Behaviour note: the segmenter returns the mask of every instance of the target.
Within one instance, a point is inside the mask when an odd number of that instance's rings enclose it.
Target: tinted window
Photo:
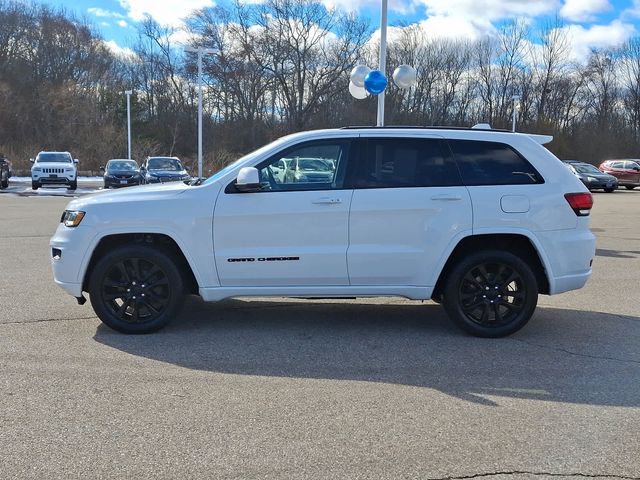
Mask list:
[[[387,138],[383,139],[366,139],[354,181],[356,188],[382,188],[448,186],[460,185],[461,181],[459,173],[455,164],[452,159],[444,155],[440,140],[424,139]]]
[[[625,162],[624,168],[629,169],[631,170],[639,167],[640,165],[635,162],[631,161],[626,161],[628,162]]]
[[[288,149],[283,152],[272,157],[258,166],[263,191],[292,191],[338,189],[343,187],[349,141],[333,140],[308,143]]]
[[[40,153],[37,158],[37,162],[48,163],[72,163],[72,157],[67,153]]]
[[[508,145],[496,142],[450,140],[449,142],[461,172],[463,180],[466,185],[499,185],[522,184],[543,183],[542,177],[527,161]]]
[[[184,169],[180,161],[174,158],[165,158],[158,157],[154,158],[150,158],[147,163],[147,170],[159,170],[176,171],[180,171]]]
[[[574,165],[576,171],[577,170],[580,173],[601,173],[595,166],[591,165],[584,164]]]
[[[119,171],[124,171],[137,170],[138,166],[135,161],[119,160],[112,160],[108,162],[107,167],[108,170]]]

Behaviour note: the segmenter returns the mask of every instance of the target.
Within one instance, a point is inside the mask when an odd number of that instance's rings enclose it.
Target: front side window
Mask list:
[[[271,158],[257,167],[259,171],[262,191],[291,191],[337,189],[343,188],[349,142],[341,140],[327,141],[313,142],[291,148]]]
[[[461,140],[450,140],[449,143],[461,172],[464,183],[469,186],[490,185],[508,185],[544,183],[542,176],[536,171],[530,163],[508,145],[497,142]]]
[[[361,155],[354,181],[356,188],[389,188],[451,186],[461,185],[460,176],[454,161],[443,153],[441,141],[436,139],[396,138],[370,138],[365,141],[366,145]]]

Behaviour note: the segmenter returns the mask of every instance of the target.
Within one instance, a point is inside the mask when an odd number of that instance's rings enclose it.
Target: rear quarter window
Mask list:
[[[510,146],[504,143],[472,140],[449,140],[450,146],[461,173],[464,184],[469,186],[486,185],[503,185],[536,184],[544,183],[544,179],[526,159]]]

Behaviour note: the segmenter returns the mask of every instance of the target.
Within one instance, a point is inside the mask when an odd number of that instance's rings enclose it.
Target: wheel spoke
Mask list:
[[[121,276],[128,285],[131,281],[130,277],[125,266],[123,261],[120,261],[113,266],[120,272]]]
[[[124,320],[126,317],[126,311],[131,301],[130,299],[126,299],[123,303],[119,308],[116,313],[120,318]]]
[[[141,300],[141,302],[140,303],[146,307],[150,314],[151,313],[156,314],[156,315],[160,313],[160,310],[159,310],[152,305],[149,301],[145,300]]]
[[[494,303],[493,306],[493,308],[495,316],[495,321],[497,324],[501,324],[503,322],[503,318],[500,312],[500,304],[498,303]]]

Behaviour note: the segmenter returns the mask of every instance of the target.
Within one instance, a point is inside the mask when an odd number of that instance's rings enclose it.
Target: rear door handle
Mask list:
[[[444,194],[438,194],[440,195],[435,195],[431,197],[432,200],[445,201],[458,201],[463,199],[460,195]]]
[[[340,198],[332,197],[322,197],[312,200],[313,205],[314,204],[339,204],[343,202]]]

